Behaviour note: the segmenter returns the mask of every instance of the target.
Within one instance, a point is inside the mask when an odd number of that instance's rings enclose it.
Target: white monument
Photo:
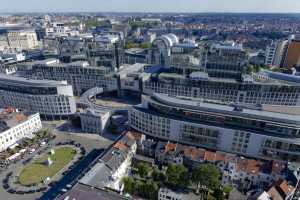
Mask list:
[[[54,163],[53,162],[49,156],[47,160],[47,165],[50,166]]]

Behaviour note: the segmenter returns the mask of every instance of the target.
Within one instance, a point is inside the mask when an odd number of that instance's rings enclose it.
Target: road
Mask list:
[[[58,182],[40,198],[40,200],[51,200],[58,196],[59,195],[63,193],[61,191],[64,187],[66,190],[66,185],[70,184],[73,185],[77,182],[77,180],[81,178],[80,176],[89,169],[89,166],[92,165],[93,161],[97,161],[97,157],[99,157],[103,151],[103,149],[99,149],[101,150],[93,150],[87,155],[86,155],[84,159],[68,173]]]
[[[53,193],[53,191],[57,194],[61,187],[65,187],[65,185],[70,183],[78,177],[76,175],[80,174],[102,151],[112,144],[112,140],[107,139],[98,135],[92,134],[83,134],[70,132],[66,132],[57,130],[57,127],[66,122],[43,122],[44,128],[50,129],[57,136],[54,140],[49,142],[48,147],[55,146],[57,143],[62,142],[74,141],[81,144],[86,150],[87,156],[79,163],[65,176],[58,182],[62,184],[60,184],[56,187],[50,189]],[[11,194],[4,190],[3,187],[0,187],[0,200],[31,200],[38,199],[42,196],[42,193],[26,194],[25,195]],[[24,167],[21,162],[25,159],[22,160],[15,165],[10,165],[9,169],[3,170],[0,176],[0,181],[2,182],[8,172],[19,169]],[[30,155],[26,155],[26,159],[30,157],[33,157],[36,152]],[[45,196],[45,199],[52,199],[47,197],[48,196],[43,195],[43,197]],[[93,150],[98,149],[100,150]]]

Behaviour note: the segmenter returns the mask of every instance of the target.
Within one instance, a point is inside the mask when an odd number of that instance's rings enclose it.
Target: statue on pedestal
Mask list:
[[[54,163],[53,162],[49,156],[47,160],[47,165],[50,166]]]

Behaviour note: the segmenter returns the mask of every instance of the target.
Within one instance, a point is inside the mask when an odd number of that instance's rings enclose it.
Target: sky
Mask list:
[[[0,0],[0,12],[70,12],[74,11],[91,12],[165,12],[274,12],[287,13],[291,12],[296,13],[300,12],[300,0]]]

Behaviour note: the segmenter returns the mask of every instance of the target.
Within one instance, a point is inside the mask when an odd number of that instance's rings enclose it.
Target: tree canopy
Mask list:
[[[151,170],[151,166],[150,168],[149,164],[145,163],[138,163],[137,167],[138,173],[141,178],[145,178],[149,173]]]
[[[132,177],[125,177],[124,179],[123,177],[124,188],[124,192],[131,194],[137,195],[146,199],[154,200],[157,199],[157,195],[159,188],[158,184],[155,182],[150,180],[150,181],[145,182],[138,180],[135,181]]]
[[[166,175],[162,172],[156,168],[155,168],[152,173],[153,180],[156,181],[161,182],[165,182],[166,180]]]
[[[166,173],[167,180],[167,184],[172,187],[186,187],[189,183],[189,177],[187,168],[182,165],[176,165],[172,164],[168,166]]]
[[[151,47],[151,43],[146,43],[148,42],[142,43],[136,43],[131,41],[127,41],[125,47],[127,49],[134,48],[138,48],[147,49]]]
[[[196,169],[193,171],[192,176],[192,182],[198,185],[197,186],[197,187],[204,186],[210,189],[214,189],[218,188],[220,184],[220,180],[219,180],[221,175],[219,170],[215,165],[211,164],[205,164],[201,165]]]
[[[123,178],[124,188],[124,192],[128,193],[133,194],[135,187],[134,189],[135,185],[135,182],[133,178],[131,177],[125,177]]]

